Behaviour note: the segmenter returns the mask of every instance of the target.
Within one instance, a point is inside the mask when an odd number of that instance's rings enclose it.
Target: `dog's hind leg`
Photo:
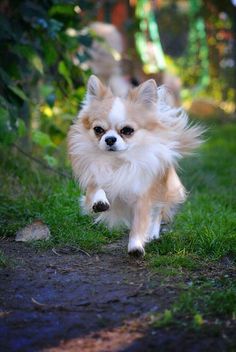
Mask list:
[[[151,241],[159,238],[160,236],[160,232],[162,217],[162,213],[160,208],[155,208],[157,209],[153,209],[152,214],[152,220],[149,228],[148,235],[148,241]]]

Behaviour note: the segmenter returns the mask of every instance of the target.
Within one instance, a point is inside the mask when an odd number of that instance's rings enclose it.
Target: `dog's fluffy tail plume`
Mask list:
[[[158,118],[163,125],[166,129],[169,141],[174,143],[176,152],[177,152],[182,156],[192,154],[196,148],[200,146],[204,140],[203,135],[206,130],[205,128],[198,124],[189,123],[189,119],[187,114],[182,108],[171,106],[171,93],[168,88],[164,86],[160,86],[158,89],[158,95],[157,110]]]

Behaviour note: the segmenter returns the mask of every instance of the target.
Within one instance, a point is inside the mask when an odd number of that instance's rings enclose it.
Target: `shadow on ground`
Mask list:
[[[161,278],[147,269],[144,261],[127,257],[125,241],[107,246],[101,254],[89,256],[83,253],[69,254],[60,254],[51,250],[40,252],[30,246],[5,239],[1,241],[2,250],[12,261],[12,266],[0,269],[0,351],[74,351],[93,352],[116,351],[196,351],[215,350],[216,346],[221,351],[227,350],[227,341],[220,336],[216,337],[207,336],[207,332],[203,337],[185,330],[173,329],[155,329],[150,326],[148,314],[161,311],[169,306],[178,297],[179,289],[175,282],[163,283]]]

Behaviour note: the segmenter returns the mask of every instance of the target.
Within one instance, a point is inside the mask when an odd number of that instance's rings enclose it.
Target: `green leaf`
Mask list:
[[[24,45],[18,44],[17,46],[16,44],[12,50],[12,51],[18,55],[27,59],[27,60],[31,60],[32,58],[35,54],[35,50],[31,47],[28,45]]]
[[[49,42],[45,40],[45,41],[41,42],[43,43],[43,53],[45,60],[45,61],[47,65],[51,65],[55,63],[58,57],[58,53],[55,47],[53,45],[52,47],[51,41]]]
[[[44,73],[43,64],[41,58],[39,56],[35,55],[36,56],[33,56],[31,60],[32,64],[37,70],[40,74],[43,74]]]
[[[16,137],[15,132],[11,127],[10,122],[10,115],[8,110],[3,107],[0,106],[0,142],[6,145],[12,143]]]
[[[47,160],[48,165],[51,167],[56,167],[58,164],[58,160],[54,157],[47,154],[46,155],[45,154],[43,158],[46,162]]]
[[[75,16],[74,7],[74,5],[66,4],[55,4],[50,8],[49,13],[50,16],[58,15],[69,16]]]
[[[64,61],[60,61],[58,66],[58,70],[59,72],[65,79],[70,86],[72,86],[72,82],[70,76],[70,72],[67,67]]]
[[[0,122],[5,121],[7,121],[9,118],[9,114],[8,110],[1,106],[0,107]]]
[[[44,148],[49,147],[55,147],[55,145],[50,138],[50,136],[45,133],[41,131],[34,130],[32,134],[32,139],[34,143]]]
[[[195,314],[193,319],[194,323],[195,326],[198,327],[204,324],[204,322],[203,318],[201,314],[197,313],[198,314]]]
[[[18,136],[21,137],[25,136],[26,134],[27,129],[26,128],[24,121],[22,119],[18,119],[17,122],[17,128]]]
[[[18,87],[10,85],[8,85],[8,90],[9,88],[12,92],[16,93],[14,94],[16,95],[23,100],[28,100],[27,96],[25,94],[22,89],[21,89]]]
[[[49,95],[53,93],[55,88],[52,85],[48,84],[43,84],[39,86],[40,95],[43,96],[45,98]]]

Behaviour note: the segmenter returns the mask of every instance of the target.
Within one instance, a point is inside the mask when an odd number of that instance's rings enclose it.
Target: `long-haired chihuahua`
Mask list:
[[[97,221],[105,222],[109,227],[124,225],[130,229],[128,247],[128,254],[143,255],[145,243],[159,238],[161,221],[170,221],[174,214],[178,205],[186,200],[186,192],[176,172],[177,163],[179,159],[193,151],[201,142],[202,128],[198,125],[190,126],[188,122],[188,115],[180,108],[175,108],[168,103],[168,93],[164,87],[157,88],[155,81],[151,79],[131,90],[125,98],[114,96],[109,88],[105,87],[97,77],[92,75],[88,81],[86,97],[79,115],[70,129],[68,137],[68,148],[74,174],[82,189],[86,191],[86,195],[82,199],[82,206],[85,211],[94,213]]]

